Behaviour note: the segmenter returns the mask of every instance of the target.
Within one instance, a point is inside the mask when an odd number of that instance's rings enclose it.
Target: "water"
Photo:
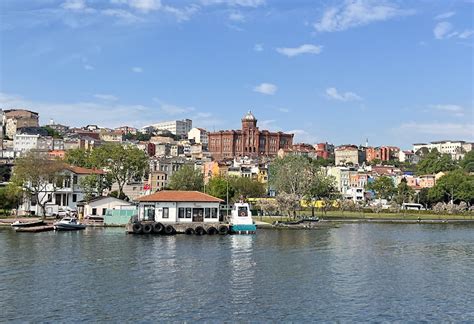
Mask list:
[[[423,225],[353,224],[330,229],[307,231],[260,230],[255,236],[232,236],[194,237],[184,236],[162,237],[125,235],[123,229],[88,229],[81,232],[16,233],[9,229],[0,229],[0,321],[189,321],[221,322],[226,321],[412,321],[474,321],[474,226],[458,225]]]

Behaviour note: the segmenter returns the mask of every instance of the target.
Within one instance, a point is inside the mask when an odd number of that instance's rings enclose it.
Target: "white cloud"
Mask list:
[[[264,50],[263,44],[255,44],[254,47],[254,51],[261,52]]]
[[[111,3],[116,4],[124,4],[129,6],[129,7],[142,12],[146,13],[152,11],[161,9],[162,5],[160,0],[111,0]]]
[[[119,98],[115,96],[110,94],[95,94],[94,96],[95,98],[107,101],[117,101],[118,99]]]
[[[352,101],[358,101],[362,100],[362,97],[361,97],[355,93],[351,92],[339,93],[337,89],[333,87],[331,87],[326,89],[326,94],[328,98],[340,101],[345,101],[343,102]]]
[[[285,108],[280,108],[278,109],[280,112],[287,113],[289,112],[289,109]]]
[[[118,18],[121,21],[127,23],[134,23],[143,21],[143,19],[126,10],[120,9],[105,9],[100,12],[104,15]]]
[[[265,4],[267,0],[201,0],[202,5],[218,5],[222,4],[230,6],[252,7],[255,8]]]
[[[160,110],[164,113],[170,115],[180,115],[188,113],[195,111],[195,107],[187,107],[179,106],[172,104],[171,104],[164,102],[158,98],[153,98],[153,101],[159,104],[160,106]]]
[[[401,9],[395,4],[381,0],[346,0],[343,5],[329,8],[325,11],[321,19],[314,24],[314,28],[320,32],[329,32],[342,31],[354,27],[366,25],[375,22],[388,20],[398,16],[410,15],[414,13],[414,11]]]
[[[276,85],[269,83],[262,83],[259,85],[254,87],[253,91],[258,92],[267,95],[274,95],[278,89]]]
[[[439,22],[435,27],[433,31],[433,33],[436,39],[442,39],[446,38],[451,37],[453,28],[452,24],[448,22]]]
[[[245,17],[242,13],[238,12],[231,12],[229,16],[229,20],[231,20],[235,22],[243,22],[245,21]]]
[[[300,46],[295,48],[277,48],[276,51],[281,54],[290,57],[292,57],[303,54],[319,54],[322,50],[322,46],[318,45],[306,44],[304,44]]]
[[[92,65],[86,64],[83,65],[83,66],[85,70],[94,70],[95,69]]]
[[[136,73],[141,73],[143,72],[143,68],[139,67],[132,67],[132,71]]]
[[[174,15],[176,18],[178,22],[187,21],[191,18],[191,16],[198,12],[199,8],[197,5],[192,5],[184,7],[185,8],[179,8],[168,6],[164,6],[163,9],[164,11]]]
[[[456,13],[457,12],[449,11],[451,12],[446,12],[438,15],[434,17],[434,19],[439,20],[446,19],[451,17],[455,15]]]
[[[458,105],[452,104],[439,104],[435,105],[430,105],[429,107],[436,110],[449,113],[455,116],[459,117],[463,117],[464,115],[464,108]]]
[[[79,11],[83,10],[87,8],[85,1],[86,0],[68,0],[61,4],[61,7],[67,10]]]
[[[284,132],[287,133],[294,134],[294,143],[309,143],[311,144],[317,142],[317,137],[305,130],[301,129],[295,129]]]
[[[407,133],[437,135],[443,136],[447,138],[452,137],[463,137],[474,138],[474,123],[442,123],[438,122],[424,123],[419,123],[412,121],[403,124],[399,126],[398,130],[404,133],[409,132]]]
[[[474,30],[470,29],[469,30],[465,30],[462,32],[458,34],[458,37],[462,39],[464,39],[468,38],[474,34]]]

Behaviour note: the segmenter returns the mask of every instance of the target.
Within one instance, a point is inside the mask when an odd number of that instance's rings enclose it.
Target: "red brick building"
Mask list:
[[[271,132],[267,130],[260,130],[257,126],[257,120],[250,111],[242,118],[242,130],[223,130],[216,132],[212,132],[208,134],[209,145],[208,149],[214,159],[231,158],[237,156],[248,156],[252,157],[265,156],[276,156],[280,149],[288,149],[292,147],[294,134],[288,134],[281,132]]]

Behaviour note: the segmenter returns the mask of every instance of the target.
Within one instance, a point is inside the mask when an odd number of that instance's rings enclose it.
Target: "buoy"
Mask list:
[[[170,235],[174,234],[175,232],[175,231],[174,227],[170,225],[166,225],[164,231],[165,229],[165,234]]]
[[[204,228],[200,226],[197,226],[195,229],[195,234],[201,236],[199,235],[203,235],[207,233],[206,232]]]
[[[149,234],[153,231],[153,227],[152,224],[148,224],[148,223],[143,225],[142,230],[144,234]]]
[[[153,232],[157,234],[161,234],[163,232],[164,228],[163,224],[162,224],[158,222],[159,223],[154,223],[153,226]]]
[[[218,231],[214,226],[213,228],[212,226],[207,229],[207,234],[210,235],[214,235],[218,233]]]
[[[228,229],[227,226],[223,225],[220,225],[218,229],[219,234],[224,235],[228,233]]]
[[[138,234],[142,232],[142,228],[143,228],[141,224],[137,222],[132,225],[132,229],[133,233]]]

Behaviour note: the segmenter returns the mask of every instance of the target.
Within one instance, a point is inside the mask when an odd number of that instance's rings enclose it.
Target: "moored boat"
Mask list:
[[[29,222],[23,222],[19,220],[18,220],[11,224],[11,227],[18,228],[31,227],[45,225],[44,221],[40,220]]]
[[[79,223],[78,223],[76,218],[66,217],[65,216],[62,220],[53,224],[55,230],[81,230],[86,228],[86,225]]]
[[[239,202],[241,203],[235,203],[232,209],[231,216],[229,221],[230,225],[230,234],[255,234],[257,229],[255,224],[252,218],[251,212],[248,203]]]

